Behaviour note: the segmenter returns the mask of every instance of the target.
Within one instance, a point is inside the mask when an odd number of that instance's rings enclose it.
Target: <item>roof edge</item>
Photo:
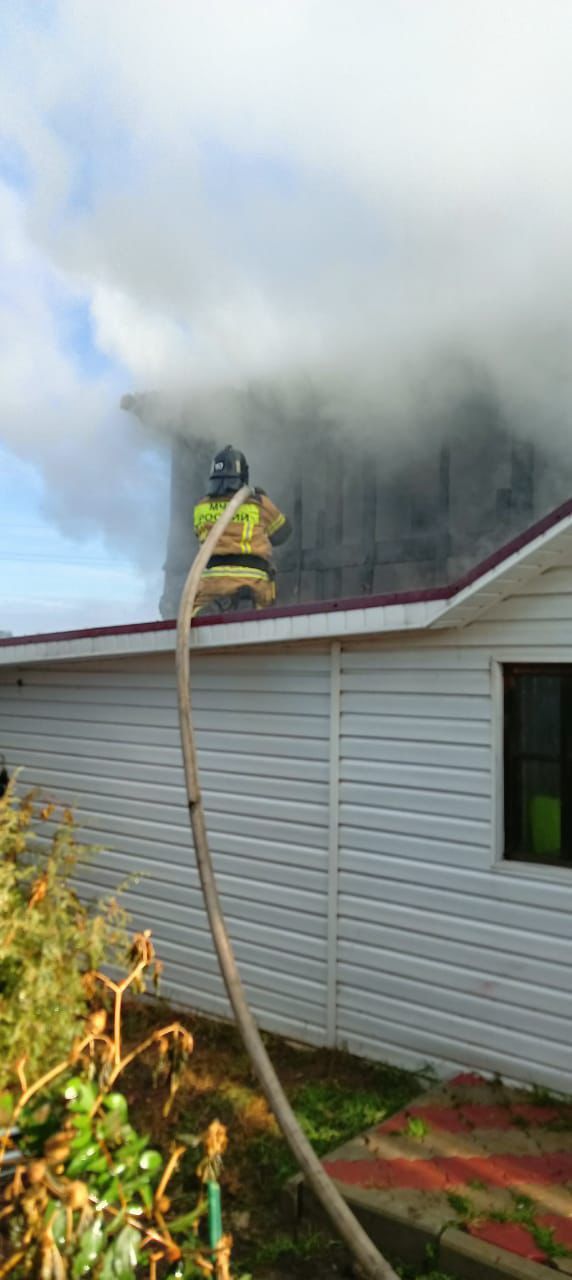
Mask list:
[[[284,606],[261,610],[252,610],[199,617],[193,620],[193,628],[220,626],[242,622],[348,612],[389,606],[442,601],[448,602],[530,544],[572,515],[572,502],[571,498],[479,561],[469,570],[451,583],[430,588]],[[176,619],[169,619],[109,626],[40,633],[0,638],[0,649],[60,641],[68,641],[172,631],[177,627]]]
[[[348,612],[363,609],[449,600],[451,588],[437,587],[420,590],[415,590],[287,606],[280,606],[262,610],[253,610],[207,615],[193,619],[192,628],[220,626],[242,622]],[[32,634],[0,638],[0,649],[33,644],[98,638],[119,635],[140,634],[171,631],[177,627],[177,619],[170,619],[63,631]]]
[[[451,586],[451,595],[456,595],[470,586],[531,543],[572,515],[572,498],[567,500],[545,516],[540,518],[520,534],[515,536],[496,550],[479,561],[469,570],[458,578]]]

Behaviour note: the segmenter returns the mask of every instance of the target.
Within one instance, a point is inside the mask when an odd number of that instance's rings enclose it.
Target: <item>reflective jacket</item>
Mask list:
[[[251,564],[255,561],[270,563],[272,555],[272,547],[285,541],[291,532],[288,520],[262,491],[257,491],[240,506],[217,544],[215,558],[218,565],[226,562]],[[230,499],[230,495],[226,497],[204,497],[194,508],[194,528],[199,541],[203,542]]]

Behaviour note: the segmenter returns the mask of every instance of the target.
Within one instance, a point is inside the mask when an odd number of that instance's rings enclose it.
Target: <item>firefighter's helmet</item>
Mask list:
[[[240,451],[228,445],[213,458],[209,475],[208,492],[209,496],[221,496],[228,493],[237,492],[243,485],[247,485],[249,481],[249,468],[245,455]]]

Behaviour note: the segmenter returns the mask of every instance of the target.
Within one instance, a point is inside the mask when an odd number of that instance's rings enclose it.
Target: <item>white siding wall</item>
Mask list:
[[[475,1067],[566,1089],[572,1062],[570,1027],[572,872],[498,863],[495,836],[495,715],[492,663],[527,658],[572,660],[572,567],[549,572],[466,628],[345,644],[340,660],[336,649],[214,653],[194,658],[194,699],[208,820],[227,917],[256,1014],[263,1026],[315,1042],[325,1042],[334,1013],[338,1043],[356,1052],[414,1066],[429,1060],[440,1068]],[[168,992],[198,1009],[224,1013],[226,1004],[207,931],[190,843],[181,767],[172,654],[5,669],[0,673],[0,746],[12,764],[25,763],[26,778],[74,805],[86,840],[103,844],[105,851],[87,873],[93,888],[112,887],[120,876],[143,873],[129,898],[141,926],[151,926],[165,961]]]
[[[207,817],[224,906],[254,1010],[265,1027],[322,1043],[326,1024],[326,970],[329,716],[329,655],[299,652],[199,657],[193,663],[194,708]],[[10,765],[25,765],[24,783],[38,785],[75,808],[82,840],[105,846],[85,876],[96,892],[113,887],[124,877],[140,873],[141,879],[128,895],[128,904],[142,927],[152,927],[160,955],[166,963],[165,991],[199,1009],[226,1013],[227,1006],[207,928],[192,851],[181,764],[173,655],[5,670],[0,673],[0,739]]]
[[[343,658],[340,770],[340,872],[338,974],[338,1035],[341,1043],[360,1053],[416,1064],[423,1056],[440,1066],[464,1065],[569,1088],[572,1063],[572,872],[497,862],[494,803],[497,761],[494,755],[492,660],[572,660],[572,568],[548,572],[463,631],[437,631],[391,644],[346,652]]]

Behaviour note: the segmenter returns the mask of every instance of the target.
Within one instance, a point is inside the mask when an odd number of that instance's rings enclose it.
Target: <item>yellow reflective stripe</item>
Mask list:
[[[249,578],[267,581],[269,576],[267,572],[253,568],[247,567],[233,568],[225,566],[216,566],[205,570],[202,576],[210,578],[223,577],[227,577],[241,579]]]
[[[280,528],[284,525],[286,521],[286,517],[281,513],[279,513],[275,520],[270,524],[268,528],[268,533],[270,537]]]
[[[243,545],[242,549],[247,553],[252,552],[252,540],[255,526],[255,522],[253,520],[249,520],[244,526],[243,541]]]

